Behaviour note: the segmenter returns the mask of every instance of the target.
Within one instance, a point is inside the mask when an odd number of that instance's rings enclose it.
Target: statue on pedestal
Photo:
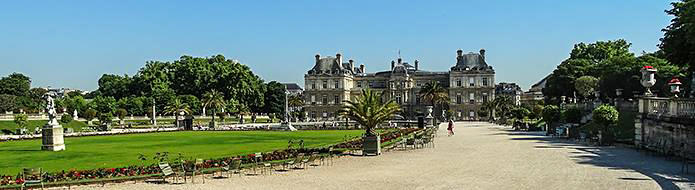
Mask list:
[[[57,117],[57,113],[55,110],[55,105],[53,97],[55,93],[49,92],[45,96],[47,103],[45,112],[46,111],[49,120],[47,124],[43,126],[42,133],[42,150],[57,151],[65,150],[64,138],[63,133],[63,128],[58,122]]]

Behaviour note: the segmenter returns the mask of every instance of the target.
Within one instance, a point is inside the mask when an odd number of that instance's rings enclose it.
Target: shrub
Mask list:
[[[561,116],[560,108],[558,106],[552,105],[548,105],[544,107],[542,113],[543,120],[547,122],[548,123],[552,123],[560,120]]]
[[[597,122],[597,124],[600,124],[607,127],[610,126],[616,125],[618,121],[619,114],[615,107],[608,105],[602,105],[597,108],[593,110],[593,115],[592,117],[593,121]]]
[[[19,127],[24,128],[27,126],[28,120],[28,116],[25,114],[18,114],[14,116],[14,121]]]
[[[127,116],[127,110],[121,108],[116,110],[115,109],[115,114],[119,120],[123,121],[122,120]]]
[[[69,114],[64,114],[61,116],[60,123],[66,124],[69,123],[73,121],[73,117]]]
[[[84,118],[88,121],[89,121],[93,120],[96,116],[97,113],[96,110],[89,108],[91,109],[87,109],[84,114]]]
[[[513,109],[511,112],[514,118],[518,120],[522,120],[530,115],[532,113],[529,110],[523,107],[520,107]]]
[[[111,123],[112,119],[113,119],[113,115],[110,113],[101,113],[99,117],[99,121],[103,124]]]
[[[563,112],[563,116],[566,122],[571,123],[580,123],[582,116],[581,111],[578,107],[572,106]]]

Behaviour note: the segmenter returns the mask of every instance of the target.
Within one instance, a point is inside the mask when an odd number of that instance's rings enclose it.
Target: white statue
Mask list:
[[[76,120],[78,119],[78,114],[76,108],[73,113],[73,119]]]
[[[49,120],[48,124],[51,125],[58,125],[57,117],[57,113],[55,110],[55,105],[54,100],[52,96],[52,94],[48,93],[45,96],[47,101],[46,110],[47,115],[48,113]]]

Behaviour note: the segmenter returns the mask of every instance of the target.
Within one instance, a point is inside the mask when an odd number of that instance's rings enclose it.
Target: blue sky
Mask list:
[[[0,75],[18,72],[31,76],[34,86],[68,87],[89,90],[97,89],[97,79],[105,73],[134,75],[148,60],[172,61],[183,55],[208,56],[220,54],[248,65],[266,81],[296,82],[302,84],[304,73],[312,67],[315,54],[330,55],[340,52],[347,58],[365,64],[368,72],[381,71],[390,67],[390,60],[396,59],[398,49],[406,61],[418,59],[423,70],[446,71],[455,63],[455,51],[460,48],[467,52],[486,48],[487,62],[497,70],[497,82],[517,82],[525,89],[552,71],[556,65],[566,58],[574,43],[624,38],[633,44],[632,52],[655,51],[662,35],[661,29],[668,25],[670,18],[663,12],[670,7],[669,1],[648,0],[630,1],[585,0],[577,1],[540,0],[536,1],[501,0],[477,1],[267,1],[120,1],[4,1],[0,7]]]

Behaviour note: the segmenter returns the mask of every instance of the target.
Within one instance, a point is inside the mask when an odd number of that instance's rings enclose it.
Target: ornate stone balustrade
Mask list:
[[[664,98],[650,97],[646,97],[639,100],[639,113],[655,116],[678,117],[695,118],[695,99]]]

